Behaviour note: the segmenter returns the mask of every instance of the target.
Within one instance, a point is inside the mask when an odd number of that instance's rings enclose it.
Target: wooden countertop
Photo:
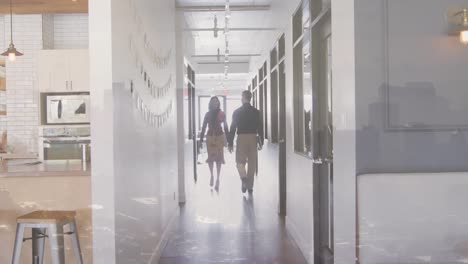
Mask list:
[[[68,176],[90,176],[90,162],[87,163],[86,169],[83,169],[83,166],[81,160],[53,160],[41,161],[40,163],[36,160],[4,160],[0,162],[0,178],[9,177],[33,177]]]

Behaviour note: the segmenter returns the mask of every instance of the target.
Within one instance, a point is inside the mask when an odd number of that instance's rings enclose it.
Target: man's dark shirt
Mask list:
[[[231,125],[229,138],[228,139],[229,146],[233,146],[233,141],[237,130],[237,134],[258,134],[261,145],[263,145],[264,141],[263,134],[263,125],[261,119],[260,112],[256,108],[252,107],[250,103],[246,103],[241,107],[234,112]]]

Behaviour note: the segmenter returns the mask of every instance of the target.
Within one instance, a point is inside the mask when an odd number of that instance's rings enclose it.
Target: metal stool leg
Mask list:
[[[81,253],[81,249],[79,241],[78,231],[77,230],[76,221],[74,221],[70,223],[71,231],[74,234],[71,234],[72,239],[73,243],[74,250],[76,261],[77,264],[83,264],[82,254]]]
[[[63,226],[61,225],[55,225],[55,224],[49,226],[49,238],[51,249],[51,253],[52,263],[55,264],[65,264],[64,247],[64,237]]]
[[[32,231],[32,236],[33,254],[32,256],[34,264],[43,264],[44,250],[44,249],[46,230],[45,228],[33,228]]]
[[[17,225],[15,241],[14,249],[13,253],[12,264],[19,264],[20,262],[21,249],[22,247],[24,235],[24,229],[25,231],[24,225],[23,225],[19,223]]]

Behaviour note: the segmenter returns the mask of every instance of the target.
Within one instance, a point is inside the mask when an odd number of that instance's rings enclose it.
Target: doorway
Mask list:
[[[185,68],[187,95],[188,106],[187,108],[188,118],[185,119],[188,121],[188,140],[192,141],[193,174],[195,183],[197,180],[197,162],[198,146],[195,117],[196,110],[195,101],[196,96],[195,81],[195,72],[190,65],[186,65]]]
[[[333,204],[333,152],[332,87],[331,77],[332,75],[331,60],[332,56],[331,49],[331,11],[330,7],[322,7],[317,4],[311,6],[317,10],[323,10],[316,13],[315,19],[311,23],[311,52],[310,61],[312,77],[313,117],[312,133],[313,143],[312,147],[314,168],[313,184],[314,188],[314,233],[315,263],[333,263],[334,247]]]
[[[287,189],[286,166],[286,87],[285,64],[285,35],[283,34],[278,40],[275,46],[270,53],[270,66],[271,70],[270,75],[270,89],[271,103],[270,107],[271,117],[271,131],[270,140],[272,144],[277,144],[278,178],[279,197],[278,198],[278,212],[280,216],[286,216]]]

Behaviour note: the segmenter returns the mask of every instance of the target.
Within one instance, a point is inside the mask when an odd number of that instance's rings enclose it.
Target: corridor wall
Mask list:
[[[91,87],[93,118],[93,193],[95,244],[95,263],[155,263],[158,259],[167,237],[167,230],[177,212],[178,198],[178,173],[177,134],[176,69],[175,1],[150,1],[114,0],[105,4],[90,3],[90,30],[106,26],[98,37],[97,31],[91,35],[90,44],[93,71],[97,74],[92,79]]]

